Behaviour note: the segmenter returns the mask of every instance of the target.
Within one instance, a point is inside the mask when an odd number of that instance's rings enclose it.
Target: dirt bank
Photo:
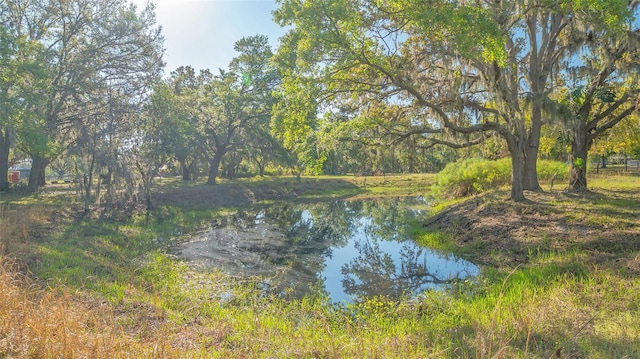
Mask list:
[[[320,181],[310,178],[303,178],[299,180],[295,178],[278,178],[274,179],[267,179],[257,182],[240,182],[222,183],[214,185],[196,185],[188,187],[180,187],[174,188],[160,185],[153,195],[154,205],[186,206],[209,208],[220,207],[235,208],[248,206],[263,201],[273,201],[306,198],[333,192],[341,192],[347,195],[354,195],[361,192],[360,188],[351,182],[340,179],[324,179]]]
[[[505,199],[509,194],[500,192],[479,196],[449,208],[427,220],[423,225],[427,230],[442,231],[452,235],[456,243],[470,259],[498,267],[512,267],[528,263],[532,253],[549,252],[564,252],[581,249],[592,255],[588,261],[594,265],[623,267],[631,273],[640,274],[640,189],[624,191],[600,190],[581,195],[560,192],[526,193],[528,200],[522,203],[514,203]]]

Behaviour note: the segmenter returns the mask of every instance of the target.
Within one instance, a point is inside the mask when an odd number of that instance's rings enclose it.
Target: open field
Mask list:
[[[251,280],[239,280],[217,272],[199,272],[166,256],[162,249],[179,235],[197,228],[200,223],[240,206],[277,201],[313,201],[338,198],[414,195],[427,194],[433,175],[358,177],[276,178],[228,182],[212,187],[163,180],[155,193],[156,208],[148,214],[141,213],[126,217],[79,218],[73,210],[74,192],[68,185],[52,186],[36,196],[4,196],[0,208],[0,358],[228,358],[263,357],[342,358],[358,357],[511,358],[635,358],[640,357],[640,176],[591,176],[592,193],[578,196],[566,194],[558,184],[545,193],[527,193],[529,201],[517,204],[506,201],[508,191],[498,190],[444,206],[412,225],[415,240],[444,251],[451,251],[484,266],[481,277],[458,283],[447,292],[427,292],[424,298],[394,302],[379,297],[347,307],[331,307],[321,295],[293,301],[261,296]]]

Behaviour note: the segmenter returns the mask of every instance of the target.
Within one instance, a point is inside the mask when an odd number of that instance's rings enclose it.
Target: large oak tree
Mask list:
[[[631,23],[621,27],[615,32],[607,32],[596,26],[589,26],[583,37],[574,39],[574,43],[580,43],[581,55],[566,65],[567,70],[564,74],[567,82],[574,85],[560,104],[564,109],[566,115],[565,122],[571,145],[569,160],[571,165],[569,180],[569,190],[573,192],[583,192],[587,190],[587,166],[588,154],[596,140],[622,121],[630,116],[640,108],[640,27]]]
[[[320,111],[331,111],[346,102],[360,103],[358,117],[369,117],[370,104],[399,105],[409,108],[413,114],[410,128],[403,126],[395,130],[400,137],[418,136],[433,143],[454,146],[468,145],[481,141],[485,133],[496,133],[504,139],[512,159],[511,199],[518,201],[524,199],[523,189],[539,190],[536,165],[544,109],[549,95],[556,86],[554,76],[567,61],[575,55],[572,39],[587,28],[579,24],[595,23],[606,32],[628,22],[630,17],[626,1],[476,1],[454,2],[450,1],[298,0],[282,0],[274,18],[282,25],[293,27],[283,39],[279,56],[283,64],[293,70],[285,73],[285,88],[293,99],[305,99],[300,90],[316,93],[315,99],[321,103]],[[300,116],[299,111],[291,111],[288,129],[295,132],[308,125],[309,118]],[[291,99],[293,109],[304,106]]]
[[[99,1],[81,0],[6,0],[0,23],[10,23],[14,33],[27,41],[40,43],[44,49],[43,63],[47,70],[48,76],[43,102],[37,117],[31,118],[29,123],[24,123],[24,134],[29,136],[22,143],[23,150],[32,157],[32,168],[28,187],[33,190],[44,183],[44,172],[47,165],[74,143],[83,123],[104,112],[109,105],[107,93],[116,93],[134,99],[139,98],[159,75],[163,65],[161,60],[163,38],[156,24],[153,6],[149,6],[140,11],[124,0],[103,0]]]

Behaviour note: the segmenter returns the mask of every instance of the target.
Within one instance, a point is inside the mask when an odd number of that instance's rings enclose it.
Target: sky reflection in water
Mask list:
[[[195,235],[192,240],[174,247],[171,251],[180,258],[201,264],[208,268],[220,268],[232,274],[265,277],[270,289],[280,292],[291,292],[296,298],[318,288],[328,294],[332,302],[349,302],[362,298],[380,295],[396,298],[406,295],[416,295],[427,289],[437,289],[447,285],[453,279],[463,279],[478,274],[479,269],[470,262],[416,245],[407,234],[407,221],[424,214],[414,206],[424,204],[424,199],[407,199],[342,201],[314,204],[295,204],[273,205],[240,213],[214,222],[211,227]]]

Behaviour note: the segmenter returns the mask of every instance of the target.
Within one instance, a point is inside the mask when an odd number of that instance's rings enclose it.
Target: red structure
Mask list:
[[[11,184],[15,184],[19,182],[20,178],[20,172],[18,171],[9,171],[8,176],[8,180]]]

